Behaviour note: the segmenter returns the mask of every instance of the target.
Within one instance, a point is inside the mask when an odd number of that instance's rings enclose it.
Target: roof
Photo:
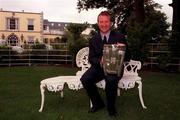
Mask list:
[[[57,30],[64,31],[65,27],[71,23],[67,22],[51,22],[46,19],[43,21],[44,25],[45,25],[49,27],[49,30]]]

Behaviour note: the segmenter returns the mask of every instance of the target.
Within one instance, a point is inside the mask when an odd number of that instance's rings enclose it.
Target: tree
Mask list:
[[[77,0],[79,1],[77,5],[79,10],[86,10],[94,8],[98,8],[102,7],[107,8],[107,9],[113,16],[114,25],[118,26],[117,27],[116,29],[127,35],[128,43],[129,43],[133,58],[134,59],[138,60],[143,61],[146,59],[146,53],[148,53],[146,48],[146,44],[147,42],[151,42],[153,36],[154,37],[161,37],[167,35],[167,29],[169,26],[166,21],[167,18],[164,13],[162,13],[156,9],[161,7],[159,4],[155,3],[151,0],[113,0],[115,1],[107,0]]]
[[[178,25],[176,25],[180,23],[180,1],[178,0],[172,0],[172,2],[173,3],[169,4],[173,9],[173,15],[172,26],[172,30],[175,31],[180,31],[180,29]]]
[[[168,33],[167,28],[168,30],[169,25],[166,21],[167,18],[165,14],[156,9],[162,7],[156,3],[155,3],[152,1],[146,1],[145,4],[145,19],[143,23],[139,24],[135,19],[136,16],[135,13],[132,13],[128,20],[127,31],[127,35],[128,41],[132,56],[132,59],[138,60],[142,61],[142,62],[146,60],[148,55],[148,49],[146,45],[147,43],[152,42],[152,38],[159,38],[159,40],[164,39],[164,38]]]
[[[84,31],[88,26],[88,24],[87,23],[83,24],[74,24],[72,23],[68,26],[67,27],[65,33],[65,34],[67,38],[68,49],[70,53],[73,57],[73,65],[74,67],[75,57],[75,56],[80,49],[86,45],[86,41],[81,34],[83,30]]]
[[[67,37],[63,35],[60,41],[62,42],[60,43],[67,43]]]
[[[173,3],[169,4],[173,9],[173,13],[172,28],[172,32],[171,37],[169,42],[170,44],[170,50],[172,54],[170,54],[174,57],[179,58],[180,56],[180,52],[179,54],[180,50],[180,1],[178,0],[172,0],[172,2]]]
[[[135,0],[134,5],[134,9],[135,7],[134,12],[135,10],[136,21],[139,23],[143,23],[145,19],[145,15],[144,4],[144,0]]]
[[[84,10],[92,9],[94,8],[98,8],[102,7],[107,8],[107,9],[113,16],[114,25],[117,26],[123,31],[126,26],[127,22],[127,20],[133,11],[135,12],[137,17],[136,18],[139,23],[145,22],[144,21],[145,16],[144,13],[144,0],[78,0],[77,6],[78,6],[79,11]]]

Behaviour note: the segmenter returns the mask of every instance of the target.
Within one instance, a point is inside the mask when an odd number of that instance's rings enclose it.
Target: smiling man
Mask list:
[[[88,95],[91,100],[92,104],[92,108],[90,108],[89,113],[93,113],[105,107],[105,105],[100,95],[96,86],[96,83],[102,80],[103,79],[105,79],[106,84],[105,89],[106,95],[106,99],[107,105],[106,103],[107,110],[110,116],[116,116],[117,112],[115,106],[115,99],[116,101],[118,83],[121,78],[123,74],[122,72],[120,76],[116,74],[109,74],[105,75],[102,67],[103,63],[103,58],[102,60],[103,52],[103,45],[106,44],[117,44],[120,46],[126,46],[126,48],[127,48],[127,43],[125,39],[124,35],[121,34],[117,32],[111,30],[111,15],[106,11],[102,11],[98,16],[97,20],[99,29],[99,33],[92,37],[89,42],[89,61],[91,65],[91,66],[84,74],[81,78],[81,83],[82,81],[83,86],[87,92]],[[125,60],[129,60],[128,56],[126,54],[125,56]],[[128,48],[126,51],[127,52]]]

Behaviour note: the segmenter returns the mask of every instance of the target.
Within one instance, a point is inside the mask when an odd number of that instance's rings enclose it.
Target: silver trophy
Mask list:
[[[123,65],[124,58],[125,54],[125,51],[126,47],[124,46],[119,46],[116,44],[104,44],[103,51],[103,67],[105,75],[110,74],[117,74],[115,75],[120,76],[121,74],[122,69]]]

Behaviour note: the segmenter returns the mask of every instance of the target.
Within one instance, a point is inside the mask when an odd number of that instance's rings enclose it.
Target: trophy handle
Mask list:
[[[118,75],[117,73],[118,77],[120,77],[122,70],[122,68],[124,64],[123,65],[124,60],[124,56],[125,52],[123,52],[122,56],[121,54],[120,64],[122,65],[118,65],[121,67],[118,69]]]
[[[103,62],[103,66],[104,74],[107,75],[107,71],[106,71],[104,63]]]

